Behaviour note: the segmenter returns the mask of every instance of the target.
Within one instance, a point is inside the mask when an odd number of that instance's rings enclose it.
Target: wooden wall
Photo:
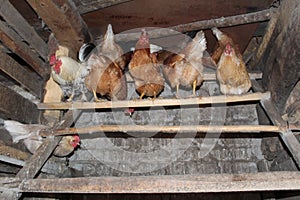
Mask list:
[[[264,67],[263,86],[272,93],[272,98],[277,107],[278,111],[281,112],[283,111],[286,101],[290,93],[300,77],[300,7],[300,0],[289,0],[287,1],[282,1],[282,3],[278,20],[276,26],[261,63]]]

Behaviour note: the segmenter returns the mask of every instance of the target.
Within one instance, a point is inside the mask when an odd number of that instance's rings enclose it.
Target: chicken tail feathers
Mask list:
[[[223,34],[217,27],[214,27],[211,29],[213,33],[217,38],[219,40],[221,40],[221,38]]]
[[[82,45],[79,51],[78,56],[79,60],[82,62],[86,61],[89,57],[91,53],[95,48],[96,46],[92,43],[86,43]]]
[[[11,120],[8,120],[4,121],[4,128],[8,131],[11,136],[14,143],[16,143],[23,139],[25,139],[29,137],[30,136],[30,132],[29,131],[26,127],[27,126],[23,124],[16,121]]]
[[[109,40],[110,39],[114,40],[114,34],[112,29],[112,25],[110,23],[107,28],[106,34],[105,35],[105,39],[103,40]]]
[[[201,47],[203,47],[203,52],[206,48],[206,40],[205,35],[203,31],[199,31],[196,35],[195,37],[196,41],[200,44]]]

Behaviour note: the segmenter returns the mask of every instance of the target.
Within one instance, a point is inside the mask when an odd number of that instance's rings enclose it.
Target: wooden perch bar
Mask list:
[[[213,27],[226,27],[244,24],[259,22],[269,20],[272,16],[275,11],[274,9],[267,9],[261,11],[250,13],[233,16],[223,17],[215,19],[206,20],[193,22],[186,24],[182,24],[166,28],[162,28],[148,31],[149,37],[152,38],[158,38],[173,35],[179,34],[180,32],[184,32],[198,30],[209,29]],[[139,33],[117,34],[115,37],[116,41],[128,41],[137,40],[140,36],[140,31]]]
[[[100,132],[123,132],[125,133],[130,132],[151,133],[155,132],[166,133],[178,133],[176,132],[185,133],[197,132],[202,133],[212,132],[233,133],[249,133],[270,132],[277,133],[282,131],[280,127],[276,126],[262,125],[240,125],[236,126],[232,125],[217,126],[213,125],[194,125],[186,126],[188,125],[174,126],[170,126],[148,125],[100,125],[96,126],[77,128],[57,129],[50,132],[41,132],[40,134],[43,136],[48,136],[52,135],[56,136],[60,135],[81,134],[88,134]]]
[[[258,172],[260,173],[236,174],[224,174],[190,175],[149,176],[116,177],[95,177],[73,178],[47,179],[35,179],[25,180],[21,183],[19,188],[22,192],[45,193],[103,193],[108,194],[117,193],[122,194],[131,193],[182,193],[221,192],[271,191],[300,190],[300,172]]]
[[[98,102],[68,102],[46,103],[38,103],[38,109],[44,110],[47,109],[52,109],[56,110],[63,109],[102,109],[111,108],[144,107],[148,107],[171,106],[195,105],[200,104],[218,104],[236,102],[254,101],[258,101],[264,99],[270,99],[270,95],[269,91],[264,93],[253,93],[237,96],[224,96],[226,95],[218,96],[204,97],[200,97],[181,99],[159,99],[151,100],[147,99],[137,100],[112,101]]]

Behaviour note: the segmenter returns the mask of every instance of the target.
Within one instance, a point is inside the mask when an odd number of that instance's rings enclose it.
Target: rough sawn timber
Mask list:
[[[90,42],[91,40],[87,25],[85,23],[76,9],[76,7],[73,1],[65,0],[59,0],[61,1],[53,0],[26,0],[30,5],[48,26],[54,34],[60,45],[68,47],[70,51],[69,56],[76,59],[77,57],[77,53],[82,45],[87,42]]]
[[[261,173],[237,174],[217,174],[195,175],[146,176],[116,177],[95,177],[73,178],[47,179],[32,179],[23,181],[19,188],[22,192],[45,193],[104,193],[108,194],[113,193],[180,193],[221,192],[234,192],[257,191],[269,191],[300,190],[300,172],[259,172]]]

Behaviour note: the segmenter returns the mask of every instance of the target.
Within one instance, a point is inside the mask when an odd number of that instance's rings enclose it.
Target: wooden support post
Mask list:
[[[47,46],[45,42],[37,33],[34,29],[23,17],[14,7],[9,1],[2,1],[0,5],[0,13],[1,15],[10,26],[31,46],[31,48],[35,49],[44,60],[47,60]]]
[[[76,7],[73,1],[65,0],[56,1],[54,0],[26,0],[47,25],[51,30],[54,34],[60,45],[68,47],[70,51],[69,56],[76,59],[77,57],[77,53],[82,45],[83,43],[91,41],[90,35],[87,26],[76,9]]]

